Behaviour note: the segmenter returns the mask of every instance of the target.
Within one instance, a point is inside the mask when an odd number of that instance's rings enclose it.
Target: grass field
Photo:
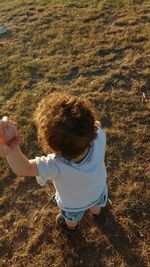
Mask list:
[[[38,186],[34,177],[29,178],[17,177],[11,172],[5,160],[0,160],[0,266],[5,267],[47,267],[150,267],[149,249],[150,245],[148,219],[149,209],[148,170],[150,173],[149,163],[149,135],[148,131],[149,115],[150,61],[150,2],[146,0],[128,0],[124,1],[116,0],[55,0],[33,0],[0,0],[0,27],[5,26],[10,30],[5,34],[0,35],[0,104],[1,116],[6,115],[18,122],[18,130],[25,135],[25,141],[22,148],[29,158],[44,154],[36,138],[36,129],[32,119],[32,115],[40,99],[49,93],[64,92],[85,97],[93,102],[99,113],[101,123],[107,134],[107,142],[106,163],[108,175],[109,196],[113,202],[113,209],[104,212],[98,224],[92,220],[91,215],[87,212],[80,224],[80,229],[76,236],[70,237],[58,231],[55,227],[55,218],[59,210],[49,202],[50,196],[54,190],[51,183],[43,187]]]

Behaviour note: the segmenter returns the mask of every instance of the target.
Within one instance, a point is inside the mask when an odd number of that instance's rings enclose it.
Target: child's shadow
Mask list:
[[[97,221],[97,225],[106,236],[107,236],[108,240],[113,247],[116,251],[124,260],[125,263],[126,261],[127,266],[138,267],[146,267],[146,264],[144,263],[142,258],[134,252],[134,249],[136,249],[136,243],[137,241],[134,242],[134,244],[130,241],[126,233],[121,224],[117,221],[116,220],[111,210],[110,210],[106,208],[102,212],[101,216]]]
[[[65,239],[63,236],[63,244],[62,246],[63,262],[67,263],[66,264],[65,266],[80,267],[105,267],[99,256],[97,260],[96,261],[95,256],[100,255],[103,249],[97,249],[93,243],[89,242],[88,241],[82,231],[83,230],[79,230],[79,231],[71,235],[65,234]],[[94,260],[93,258],[94,256]]]
[[[107,209],[104,209],[101,215],[97,221],[96,224],[102,234],[103,233],[107,237],[109,244],[103,243],[99,244],[99,246],[95,246],[95,243],[87,242],[85,236],[83,236],[82,231],[77,233],[73,236],[68,237],[66,241],[67,245],[70,249],[68,250],[64,250],[64,262],[69,257],[73,267],[74,266],[87,266],[85,267],[92,266],[99,267],[103,266],[103,267],[107,266],[107,263],[104,263],[100,256],[104,254],[105,249],[108,253],[109,248],[112,255],[112,249],[116,251],[119,256],[121,257],[128,267],[146,267],[146,264],[140,256],[135,252],[136,248],[137,241],[135,239],[134,243],[130,241],[123,227],[115,218],[111,210]],[[73,255],[71,252],[71,247],[73,250]],[[110,245],[108,245],[111,244],[111,248]],[[93,256],[93,261],[92,259]],[[115,265],[118,266],[120,265]]]

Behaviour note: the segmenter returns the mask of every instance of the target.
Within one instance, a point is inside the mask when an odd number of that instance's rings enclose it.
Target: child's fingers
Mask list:
[[[3,129],[7,127],[9,125],[9,121],[8,120],[4,120],[3,122],[3,118],[1,121],[0,119],[0,130],[3,131]]]
[[[23,141],[24,139],[22,135],[17,135],[17,137],[16,137],[12,140],[8,142],[8,146],[13,147],[20,145]]]
[[[1,121],[2,121],[4,127],[9,125],[13,125],[11,124],[15,125],[17,124],[17,123],[11,120],[6,116],[4,116]]]
[[[11,120],[10,120],[7,122],[11,125],[14,124],[12,125],[17,125],[17,122],[15,122]]]
[[[24,140],[24,136],[22,134],[18,134],[17,137],[19,141],[20,139],[20,142],[23,142]]]

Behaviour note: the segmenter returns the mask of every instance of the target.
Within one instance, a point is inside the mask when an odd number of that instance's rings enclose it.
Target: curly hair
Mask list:
[[[36,123],[38,132],[38,138],[41,142],[43,148],[45,152],[54,152],[56,155],[61,156],[68,160],[72,160],[84,152],[86,148],[90,146],[91,141],[97,136],[95,123],[97,116],[96,112],[88,100],[84,100],[79,97],[72,96],[59,94],[51,94],[42,99],[37,108],[34,115],[34,119]]]

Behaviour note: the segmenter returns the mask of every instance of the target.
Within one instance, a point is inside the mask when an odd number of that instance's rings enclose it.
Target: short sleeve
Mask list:
[[[102,128],[98,128],[97,135],[98,133],[98,140],[99,140],[104,151],[105,151],[106,143],[106,134]]]
[[[50,154],[46,157],[45,156],[39,157],[37,157],[35,158],[37,167],[39,172],[39,176],[36,177],[37,183],[41,185],[42,186],[44,186],[47,181],[51,179],[53,180],[54,179],[58,176],[59,172],[59,168],[56,163],[54,158],[54,154]]]
[[[101,131],[102,142],[105,148],[106,144],[106,134],[102,128]]]

